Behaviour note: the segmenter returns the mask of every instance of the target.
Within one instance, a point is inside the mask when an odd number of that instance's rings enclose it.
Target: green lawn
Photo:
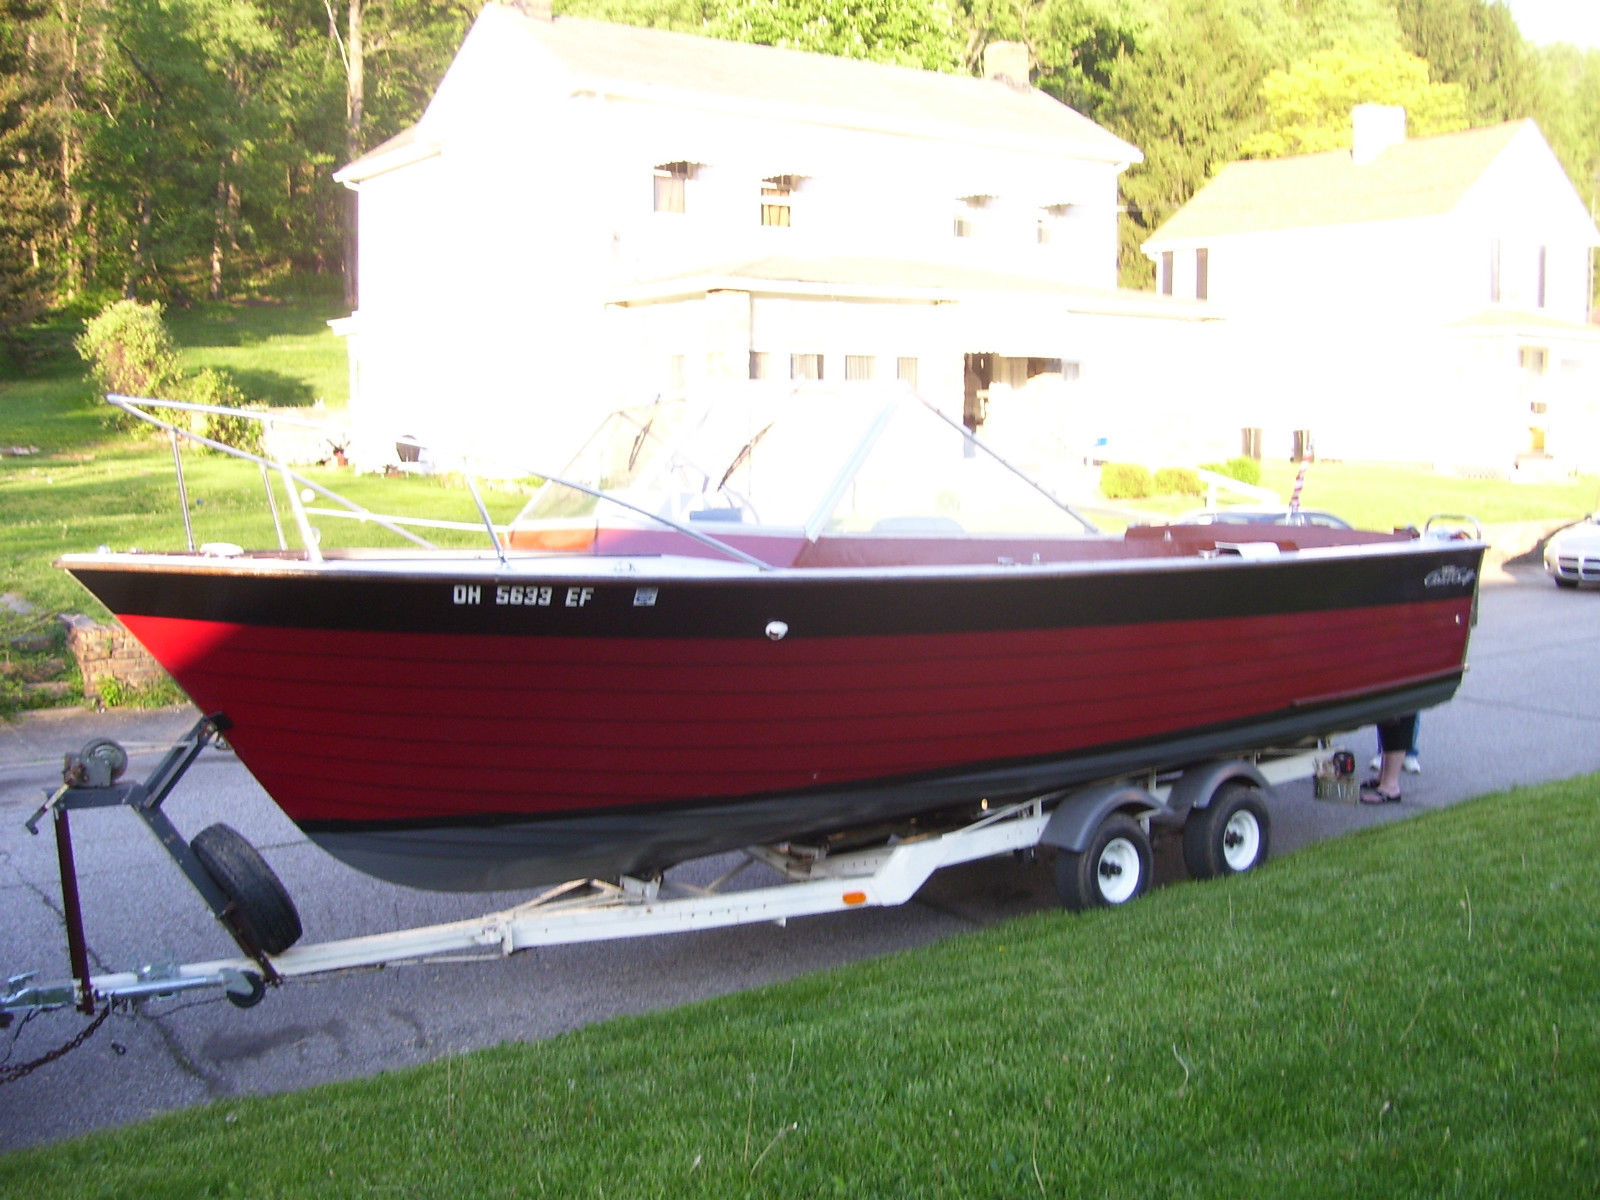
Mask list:
[[[1578,475],[1559,482],[1534,483],[1440,475],[1421,467],[1349,462],[1313,462],[1307,469],[1301,496],[1302,507],[1334,513],[1359,528],[1386,530],[1414,525],[1420,528],[1434,514],[1465,514],[1485,525],[1576,519],[1600,507],[1600,478]],[[1276,493],[1281,503],[1290,502],[1299,468],[1297,463],[1273,460],[1262,462],[1262,486]],[[1128,503],[1125,508],[1154,516],[1173,516],[1202,506],[1199,499],[1170,496]],[[1223,503],[1255,503],[1240,496],[1223,497]]]
[[[1335,512],[1359,527],[1384,529],[1422,524],[1435,513],[1468,514],[1486,525],[1579,517],[1600,507],[1600,479],[1579,476],[1559,483],[1524,483],[1443,476],[1421,469],[1402,469],[1371,463],[1311,463],[1306,474],[1301,500],[1302,506]],[[1262,485],[1274,489],[1286,503],[1293,491],[1298,465],[1285,462],[1264,464]]]
[[[0,1158],[0,1194],[36,1197],[382,1196],[729,1197],[1551,1197],[1593,1196],[1600,1170],[1600,820],[1600,776],[1504,794],[1312,847],[1235,880],[1170,886],[1121,911],[1044,913],[920,949],[750,992],[301,1094],[225,1101],[67,1144]]]
[[[0,608],[0,716],[45,699],[25,691],[26,680],[73,680],[76,673],[60,651],[44,657],[15,654],[6,647],[11,637],[53,630],[55,613],[81,611],[104,620],[105,610],[52,563],[61,553],[109,548],[175,549],[185,545],[170,448],[157,437],[116,433],[106,425],[109,407],[92,392],[79,359],[65,349],[24,376],[0,379],[0,446],[37,447],[37,454],[0,458],[0,593],[16,593],[35,606],[35,615],[19,618]],[[315,294],[292,305],[270,303],[204,306],[167,316],[185,368],[222,367],[236,378],[252,401],[273,406],[309,405],[320,399],[336,411],[347,403],[346,348],[325,323],[343,311],[337,298]],[[183,452],[195,540],[271,546],[275,537],[259,474],[253,466],[193,449]],[[470,494],[450,480],[360,478],[347,471],[311,469],[305,473],[380,511],[477,521]],[[321,521],[328,546],[370,542],[373,529],[346,522]],[[520,497],[502,492],[488,496],[492,513],[503,519],[520,507]],[[57,340],[63,348],[70,341],[64,329]]]

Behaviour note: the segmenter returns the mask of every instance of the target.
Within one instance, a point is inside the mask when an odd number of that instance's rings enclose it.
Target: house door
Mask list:
[[[993,379],[994,354],[988,353],[967,353],[964,357],[964,386],[963,423],[969,431],[975,431],[981,426],[987,415],[988,392]]]

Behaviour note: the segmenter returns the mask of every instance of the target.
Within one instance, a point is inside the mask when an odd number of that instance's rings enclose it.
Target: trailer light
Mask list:
[[[843,894],[843,902],[847,905],[858,905],[866,903],[867,899],[866,893],[862,891],[852,891]]]

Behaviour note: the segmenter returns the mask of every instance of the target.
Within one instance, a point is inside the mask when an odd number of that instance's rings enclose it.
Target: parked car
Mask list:
[[[1266,524],[1348,529],[1353,528],[1342,519],[1325,511],[1301,509],[1293,512],[1286,506],[1231,506],[1227,508],[1195,510],[1176,519],[1173,523],[1188,525],[1244,524]]]
[[[1559,531],[1548,540],[1544,553],[1545,568],[1558,587],[1573,588],[1582,583],[1600,583],[1600,513],[1596,513],[1580,522]]]

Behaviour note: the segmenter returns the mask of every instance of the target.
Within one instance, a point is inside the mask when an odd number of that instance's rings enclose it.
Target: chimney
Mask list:
[[[1031,85],[1029,80],[1031,56],[1028,46],[1022,42],[1002,41],[991,43],[985,47],[983,57],[983,71],[985,79],[1000,81],[1021,89],[1026,89]]]
[[[1401,144],[1406,140],[1406,112],[1403,107],[1364,103],[1355,106],[1352,111],[1352,160],[1357,166],[1370,163],[1389,147]]]

